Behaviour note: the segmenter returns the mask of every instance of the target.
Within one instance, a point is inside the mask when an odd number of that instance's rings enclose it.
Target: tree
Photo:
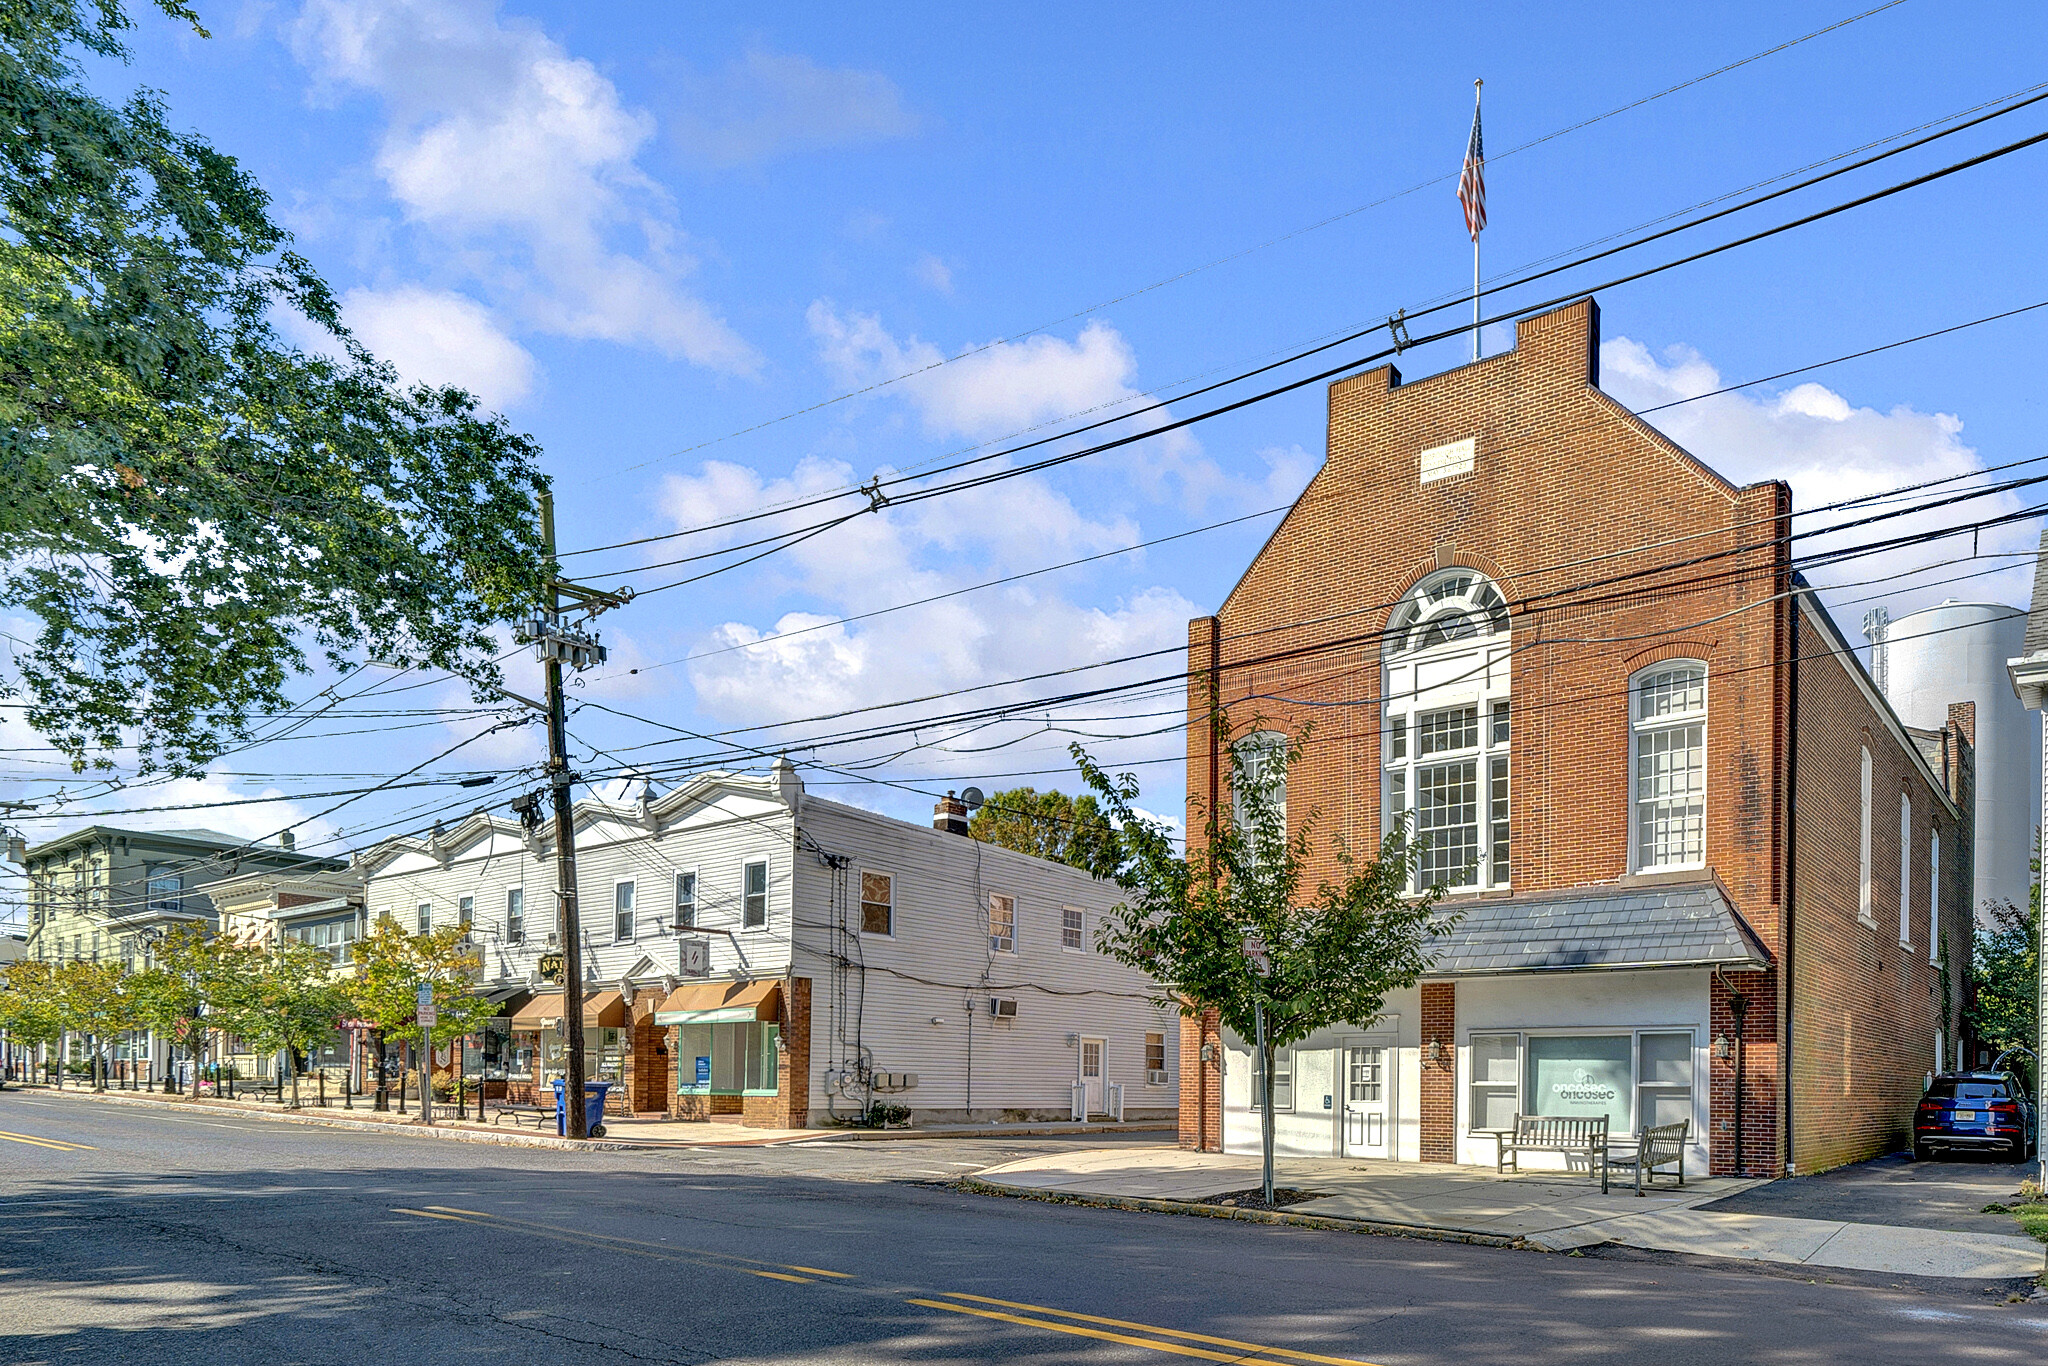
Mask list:
[[[60,1043],[64,1029],[62,1005],[57,984],[57,965],[41,961],[24,959],[13,962],[0,972],[0,1027],[14,1043],[31,1046],[41,1044],[53,1049]]]
[[[1974,926],[1970,968],[1971,986],[1965,1009],[1965,1028],[1977,1041],[1998,1051],[2022,1047],[2031,1058],[2038,1048],[2039,970],[2039,915],[2040,889],[2037,883],[2030,891],[2028,906],[2024,910],[2005,900],[1990,904],[1990,924]]]
[[[245,1040],[257,1053],[284,1052],[292,1079],[294,1108],[298,1105],[299,1058],[329,1035],[352,1003],[347,987],[333,979],[333,961],[324,949],[288,940],[265,948],[240,948],[233,953],[236,971],[219,976],[221,997],[211,1004],[219,1025]]]
[[[1331,840],[1339,878],[1321,883],[1310,898],[1301,893],[1318,813],[1311,811],[1290,832],[1284,798],[1286,773],[1302,756],[1302,736],[1279,742],[1232,744],[1229,723],[1219,714],[1210,722],[1232,764],[1232,809],[1227,813],[1190,803],[1202,826],[1184,856],[1175,851],[1168,829],[1130,806],[1139,791],[1134,775],[1108,776],[1076,743],[1071,753],[1120,833],[1128,858],[1118,880],[1131,896],[1112,911],[1098,934],[1102,951],[1149,974],[1185,1018],[1213,1007],[1225,1028],[1256,1045],[1262,1090],[1265,1199],[1272,1203],[1272,1084],[1274,1052],[1326,1027],[1346,1022],[1365,1027],[1380,1016],[1387,993],[1414,985],[1433,962],[1432,940],[1449,932],[1457,917],[1440,911],[1441,885],[1415,897],[1406,893],[1421,847],[1408,841],[1405,821],[1384,839],[1375,858],[1358,860],[1340,836]]]
[[[339,669],[353,652],[466,674],[484,701],[497,677],[494,626],[538,598],[550,572],[536,529],[537,447],[457,388],[405,387],[343,328],[332,293],[271,217],[267,194],[236,162],[195,135],[172,131],[161,96],[144,89],[116,108],[85,86],[81,58],[127,60],[122,0],[0,0],[0,597],[38,619],[35,639],[0,660],[0,695],[20,695],[28,723],[80,767],[110,767],[114,747],[132,742],[140,771],[192,772],[250,731],[250,718],[289,707],[283,684],[310,669],[309,647]],[[331,337],[336,358],[305,354],[283,341],[272,320],[294,314]],[[156,9],[206,35],[184,0],[154,0]]]
[[[89,1042],[88,1065],[95,1089],[104,1087],[103,1047],[114,1036],[132,1027],[134,1016],[125,973],[118,963],[80,960],[62,963],[55,977],[64,1028],[85,1036]]]
[[[478,996],[473,989],[482,962],[460,926],[446,926],[424,934],[408,934],[389,916],[381,917],[355,946],[355,974],[346,984],[355,1015],[374,1027],[380,1064],[380,1096],[382,1083],[381,1059],[384,1043],[391,1036],[418,1038],[421,1032],[416,1022],[419,985],[430,984],[437,1017],[430,1039],[435,1046],[475,1032],[499,1010],[498,1004]],[[431,1068],[430,1056],[422,1065],[423,1085]]]
[[[1029,786],[995,792],[973,816],[968,833],[975,839],[1079,868],[1104,878],[1114,878],[1123,857],[1116,830],[1092,793],[1075,798],[1056,790],[1042,793]]]
[[[193,1095],[198,1095],[200,1057],[204,1051],[206,1030],[203,1020],[207,1003],[207,988],[223,977],[215,962],[220,948],[200,925],[175,926],[153,948],[148,966],[133,977],[130,988],[139,1022],[193,1054]]]

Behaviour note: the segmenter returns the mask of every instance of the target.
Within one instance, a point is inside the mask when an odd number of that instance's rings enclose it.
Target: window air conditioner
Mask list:
[[[1154,1085],[1165,1085],[1169,1079],[1168,1072],[1160,1068],[1147,1071],[1147,1083]]]
[[[1014,1019],[1017,1015],[1017,1001],[1013,998],[1004,998],[990,997],[989,1002],[989,1012],[992,1017],[999,1019]]]

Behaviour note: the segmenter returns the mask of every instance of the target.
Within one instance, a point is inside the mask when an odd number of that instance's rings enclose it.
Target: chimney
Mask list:
[[[932,825],[935,830],[965,836],[969,831],[969,823],[966,805],[951,790],[935,805]]]
[[[283,830],[279,836],[279,845],[286,851],[292,851],[295,847],[295,833],[291,830]]]

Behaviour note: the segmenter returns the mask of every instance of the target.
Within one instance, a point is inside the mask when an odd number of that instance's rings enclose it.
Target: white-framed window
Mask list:
[[[1635,1126],[1640,1129],[1692,1119],[1693,1037],[1690,1032],[1669,1032],[1644,1032],[1637,1037],[1637,1084],[1638,1092]]]
[[[1081,952],[1086,949],[1085,928],[1085,913],[1081,908],[1063,907],[1061,911],[1061,946],[1064,951]]]
[[[626,942],[634,939],[636,930],[636,883],[630,880],[619,880],[614,885],[614,942]]]
[[[1939,832],[1935,830],[1930,835],[1929,964],[1938,964],[1940,959],[1941,871],[1941,844]]]
[[[1283,837],[1287,831],[1286,772],[1285,761],[1288,739],[1278,732],[1262,731],[1241,737],[1231,745],[1234,756],[1232,783],[1233,818],[1241,832],[1249,833],[1248,817],[1253,796],[1263,797],[1272,809]]]
[[[419,902],[416,907],[416,916],[417,932],[422,935],[430,933],[432,928],[432,902]]]
[[[1868,747],[1861,748],[1860,769],[1860,858],[1858,918],[1875,929],[1873,871],[1873,763]]]
[[[893,877],[889,874],[863,870],[860,876],[860,933],[864,935],[894,936],[893,900]]]
[[[1294,1110],[1293,1073],[1293,1047],[1273,1049],[1273,1109],[1275,1114]],[[1252,1083],[1251,1109],[1256,1112],[1264,1109],[1263,1054],[1255,1046],[1252,1051],[1251,1079]]]
[[[1516,1034],[1475,1034],[1470,1037],[1470,1058],[1468,1128],[1473,1133],[1512,1129],[1514,1116],[1520,1111],[1520,1037]]]
[[[745,863],[743,871],[742,928],[764,928],[767,922],[768,878],[768,864],[765,860]]]
[[[1639,871],[1704,866],[1707,693],[1705,665],[1691,661],[1666,661],[1638,674],[1631,684],[1632,838],[1635,868]]]
[[[183,879],[179,873],[160,865],[152,865],[146,871],[146,900],[148,912],[153,915],[176,914],[182,910]]]
[[[1453,889],[1506,888],[1511,878],[1510,705],[1510,619],[1504,598],[1492,581],[1470,569],[1450,569],[1427,577],[1411,590],[1391,614],[1383,656],[1385,712],[1382,752],[1383,812],[1388,833],[1404,822],[1422,849],[1411,891],[1438,885]]]
[[[1008,895],[991,892],[988,896],[988,916],[990,949],[996,952],[1014,952],[1016,931],[1015,898]]]
[[[1900,850],[1899,903],[1899,942],[1902,948],[1911,948],[1911,896],[1912,808],[1909,794],[1902,792],[1900,798],[1899,846]]]
[[[677,929],[693,928],[696,924],[697,910],[697,874],[695,870],[684,870],[675,872],[674,883],[675,890],[674,923]]]
[[[1163,1076],[1167,1069],[1165,1032],[1146,1032],[1144,1036],[1144,1053],[1145,1067],[1149,1077],[1154,1074]]]
[[[523,943],[524,936],[524,914],[523,887],[509,888],[506,894],[506,941],[511,944]]]
[[[463,895],[458,898],[458,925],[466,930],[472,926],[474,921],[475,897],[471,895]]]

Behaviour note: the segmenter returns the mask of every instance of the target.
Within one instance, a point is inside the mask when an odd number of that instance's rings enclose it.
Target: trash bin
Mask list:
[[[593,1138],[602,1138],[606,1132],[602,1122],[606,1097],[612,1083],[599,1081],[594,1082],[586,1081],[585,1089],[586,1135]],[[566,1113],[565,1082],[559,1078],[552,1082],[556,1101],[558,1134],[566,1137]]]

